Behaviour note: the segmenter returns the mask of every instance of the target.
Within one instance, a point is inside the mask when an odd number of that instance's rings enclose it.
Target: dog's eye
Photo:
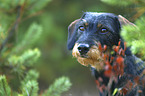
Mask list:
[[[80,31],[84,31],[85,30],[84,26],[80,26],[79,29]]]
[[[102,28],[101,31],[101,33],[105,33],[109,31],[105,28]]]

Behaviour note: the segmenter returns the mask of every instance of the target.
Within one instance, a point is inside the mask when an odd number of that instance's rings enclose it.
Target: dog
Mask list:
[[[67,46],[68,50],[72,50],[72,53],[73,57],[77,58],[78,62],[83,65],[86,66],[91,66],[91,68],[92,72],[96,79],[96,81],[99,91],[100,96],[145,96],[144,89],[145,91],[144,84],[144,83],[137,84],[136,81],[141,82],[143,78],[144,80],[144,75],[145,63],[140,59],[131,53],[130,48],[125,46],[125,43],[123,39],[120,34],[123,25],[127,25],[128,24],[134,27],[136,27],[133,23],[129,22],[126,18],[122,17],[121,15],[117,16],[111,13],[105,13],[89,12],[85,12],[80,19],[78,19],[74,21],[69,25],[68,30],[68,35]],[[112,62],[119,60],[121,60],[123,65],[121,73],[117,75],[113,76],[107,76],[103,73],[105,72],[108,74],[109,71],[106,72],[105,65],[106,67],[106,61],[104,58],[104,54],[109,54],[108,56],[108,60],[111,60],[111,56],[115,56]],[[119,46],[118,48],[120,49],[117,49],[122,51],[120,51],[114,52],[114,46]],[[112,68],[113,64],[117,64],[115,63],[110,63],[111,72],[115,70],[113,69]],[[119,52],[122,52],[122,54],[118,55]],[[130,85],[131,88],[126,88]],[[102,49],[104,50],[106,51],[102,51]],[[113,68],[117,68],[119,67],[115,67]],[[117,71],[113,72],[116,73]],[[113,51],[114,53],[111,52]]]

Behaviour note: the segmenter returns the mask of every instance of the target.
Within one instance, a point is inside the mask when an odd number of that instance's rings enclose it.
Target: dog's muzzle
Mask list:
[[[77,58],[78,62],[83,65],[86,66],[90,65],[98,70],[103,69],[104,65],[103,61],[104,61],[101,55],[101,53],[98,48],[98,47],[94,45],[90,47],[88,44],[80,44],[76,43],[72,51],[72,53],[73,57]]]

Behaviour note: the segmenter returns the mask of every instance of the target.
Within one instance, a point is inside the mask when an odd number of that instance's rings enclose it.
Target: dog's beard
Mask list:
[[[95,45],[91,47],[89,51],[87,52],[85,56],[81,56],[77,48],[78,48],[78,43],[76,43],[72,51],[72,53],[73,57],[77,58],[78,62],[83,65],[86,66],[91,65],[91,67],[93,67],[99,71],[99,70],[103,69],[104,63],[103,64],[103,59],[99,50],[97,46],[95,46]]]

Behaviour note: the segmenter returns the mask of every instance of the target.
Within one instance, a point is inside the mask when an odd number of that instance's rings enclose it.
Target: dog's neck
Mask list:
[[[145,67],[145,62],[144,62],[139,58],[137,57],[133,54],[132,53],[130,47],[127,47],[126,46],[128,45],[126,45],[123,39],[121,39],[121,44],[120,46],[123,50],[125,47],[127,48],[125,50],[124,62],[125,66],[124,72],[127,74],[136,75],[142,74],[141,73]]]

